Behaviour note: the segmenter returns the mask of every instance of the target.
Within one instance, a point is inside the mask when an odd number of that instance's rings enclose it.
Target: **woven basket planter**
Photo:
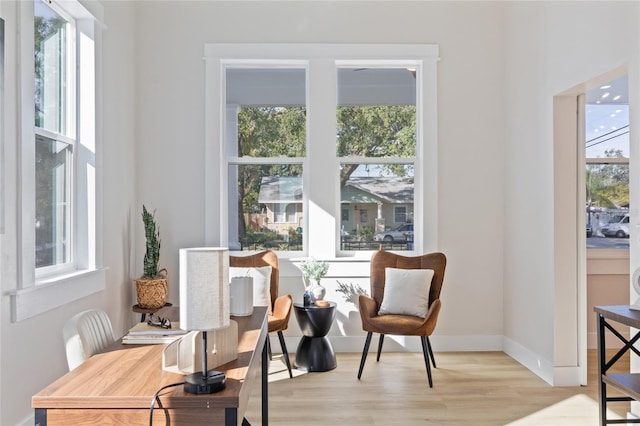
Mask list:
[[[158,309],[162,307],[166,304],[168,296],[168,273],[166,269],[159,270],[159,277],[151,279],[143,278],[137,279],[135,280],[138,305],[140,308],[149,309]]]

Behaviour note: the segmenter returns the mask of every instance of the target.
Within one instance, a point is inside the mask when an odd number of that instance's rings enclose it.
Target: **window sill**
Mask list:
[[[587,249],[587,275],[627,275],[630,273],[629,254],[629,250],[619,249]]]
[[[106,268],[99,269],[78,271],[71,273],[38,281],[36,286],[11,292],[12,322],[18,322],[32,317],[103,290],[105,286],[105,276]]]
[[[629,249],[598,249],[594,248],[592,249],[587,249],[587,260],[600,259],[629,259]]]

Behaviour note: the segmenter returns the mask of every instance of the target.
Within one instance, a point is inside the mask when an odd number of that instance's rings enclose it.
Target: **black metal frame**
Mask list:
[[[604,426],[608,424],[640,424],[640,419],[607,419],[607,403],[612,402],[624,402],[635,401],[635,398],[629,396],[611,397],[607,397],[607,384],[603,379],[609,369],[629,350],[633,351],[636,355],[640,356],[640,351],[633,346],[640,338],[640,332],[636,333],[633,337],[628,340],[617,331],[612,325],[607,322],[605,317],[601,314],[598,314],[598,333],[597,337],[598,353],[599,402],[599,407],[600,425]],[[620,349],[608,360],[606,356],[605,329],[608,330],[625,345]]]
[[[428,379],[429,387],[433,388],[430,360],[434,368],[437,368],[431,344],[428,336],[419,336],[421,340],[422,348]],[[373,332],[368,332],[366,338],[357,378],[360,380],[366,360],[370,345]],[[379,339],[376,361],[379,362],[384,340],[384,334],[380,334]]]

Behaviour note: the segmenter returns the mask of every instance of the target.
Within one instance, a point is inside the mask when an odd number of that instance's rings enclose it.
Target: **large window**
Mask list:
[[[359,211],[360,215],[341,221],[341,249],[347,251],[376,249],[382,242],[386,249],[410,250],[413,232],[395,233],[390,232],[413,220],[414,186],[414,175],[416,152],[416,64],[410,63],[403,67],[393,66],[384,67],[379,61],[376,67],[340,67],[337,71],[338,105],[336,113],[337,153],[339,159],[340,201],[342,206]],[[403,214],[396,214],[399,203],[403,205]]]
[[[302,229],[304,217],[303,192],[303,165],[306,149],[306,138],[305,69],[282,66],[249,68],[229,66],[226,70],[226,133],[228,137],[226,143],[228,187],[229,246],[237,250],[252,250],[268,248],[283,251],[302,251]]]
[[[98,163],[96,152],[100,143],[96,131],[98,118],[96,96],[100,91],[96,70],[100,50],[101,4],[91,1],[91,12],[76,0],[35,0],[19,2],[20,27],[20,100],[21,138],[17,156],[20,175],[18,229],[20,245],[16,290],[11,294],[13,319],[19,321],[104,289],[104,273],[97,244],[100,237],[98,206],[100,202]]]
[[[323,258],[364,255],[382,245],[391,250],[421,250],[435,248],[437,243],[437,203],[425,201],[435,199],[437,170],[435,71],[438,47],[415,45],[210,45],[204,46],[207,69],[207,163],[206,244],[226,244],[233,250],[255,250],[265,248]],[[383,239],[387,234],[396,236],[393,240]],[[221,164],[223,172],[218,174],[217,164]]]

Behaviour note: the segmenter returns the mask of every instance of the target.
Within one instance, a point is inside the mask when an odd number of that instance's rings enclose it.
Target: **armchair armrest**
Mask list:
[[[273,311],[272,315],[277,318],[281,319],[285,319],[289,317],[291,310],[293,302],[292,296],[287,294],[288,295],[283,295],[276,298],[273,308]]]
[[[361,294],[358,299],[359,305],[360,314],[362,318],[371,318],[377,316],[377,308],[375,299],[369,296]]]

